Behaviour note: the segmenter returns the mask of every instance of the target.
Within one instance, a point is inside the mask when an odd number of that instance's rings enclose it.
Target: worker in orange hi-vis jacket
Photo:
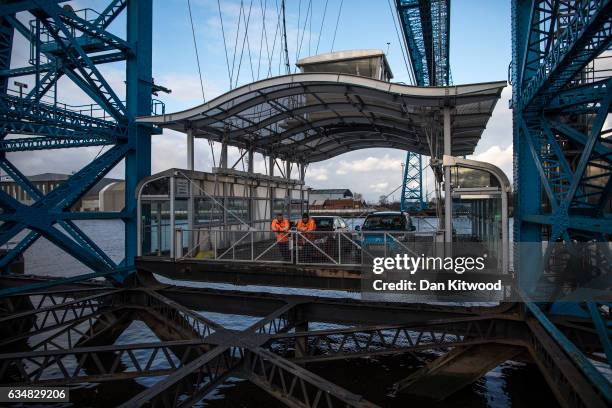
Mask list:
[[[307,241],[313,242],[316,238],[312,232],[317,229],[317,225],[313,219],[307,214],[309,213],[304,213],[301,220],[298,221],[295,227],[302,237],[299,241],[299,244],[303,246],[302,252],[300,258],[303,256],[307,259],[312,257],[314,254],[314,247],[313,249],[312,244]]]
[[[276,237],[278,246],[282,256],[285,261],[290,261],[289,242],[289,235],[290,225],[288,220],[284,218],[283,213],[278,213],[272,221],[271,226],[272,231],[276,232]]]
[[[316,229],[316,224],[314,220],[315,219],[310,218],[308,213],[304,213],[302,217],[302,219],[297,222],[296,227],[297,231],[304,234],[305,236],[309,232],[315,231]]]

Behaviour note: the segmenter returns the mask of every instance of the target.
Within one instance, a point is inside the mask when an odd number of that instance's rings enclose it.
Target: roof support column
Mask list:
[[[286,195],[285,193],[286,201],[286,210],[287,216],[289,220],[291,219],[292,205],[292,193],[290,185],[292,164],[288,159],[285,162],[286,168],[285,166],[286,189]]]
[[[445,216],[444,220],[445,236],[445,243],[447,244],[447,248],[451,248],[448,244],[452,243],[452,206],[451,183],[451,170],[450,166],[444,166],[444,189],[445,193],[444,212]],[[451,124],[450,107],[444,107],[444,124],[443,128],[444,148],[444,155],[452,156],[451,145]],[[449,253],[444,255],[449,256]]]
[[[275,168],[275,159],[271,154],[268,159],[269,160],[268,171],[268,175],[272,177],[274,176]]]
[[[228,167],[228,148],[227,143],[223,142],[222,144],[221,151],[220,164],[220,168],[227,169]]]
[[[253,149],[249,149],[248,154],[248,173],[253,174],[254,172],[254,153]]]
[[[248,207],[249,225],[252,227],[257,228],[254,222],[257,218],[257,206],[256,202],[255,197],[257,191],[257,187],[253,183],[252,178],[249,182],[249,185],[248,192],[249,190]],[[247,156],[247,170],[250,175],[254,174],[254,150],[251,148],[249,148]]]
[[[191,171],[195,170],[194,169],[194,142],[193,129],[188,127],[187,132],[187,169]]]
[[[189,248],[193,248],[194,222],[194,212],[195,208],[194,203],[194,189],[193,182],[190,182],[188,186],[189,186],[189,195],[187,216],[188,225],[188,229],[187,233],[189,237]],[[195,164],[194,163],[194,141],[193,128],[189,127],[187,130],[187,170],[194,171]]]
[[[273,186],[273,182],[271,182],[269,189],[269,210],[270,220],[274,219],[274,211],[275,189]],[[268,158],[268,174],[271,178],[274,176],[275,168],[275,158],[271,154]]]
[[[307,166],[305,163],[301,163],[297,166],[299,166],[299,174],[301,183],[300,188],[300,205],[301,211],[302,213],[307,212],[308,208],[307,209],[308,205],[304,206],[305,197],[305,193],[304,189],[305,185],[305,178]]]

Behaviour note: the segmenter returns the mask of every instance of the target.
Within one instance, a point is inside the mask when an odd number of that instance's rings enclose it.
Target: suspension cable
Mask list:
[[[298,15],[297,26],[296,45],[295,49],[297,53],[297,51],[299,47],[300,29],[301,25],[301,10],[302,0],[299,0],[298,5]]]
[[[231,86],[231,78],[229,65],[229,61],[227,45],[225,32],[220,3],[220,0],[217,0],[219,16],[221,25],[222,34],[224,46],[225,55],[227,72],[228,72],[228,79],[230,83],[230,88]]]
[[[197,44],[194,25],[190,0],[187,0],[190,21],[194,46],[195,52],[198,71],[201,88],[202,96],[204,103],[206,101],[204,87],[203,78],[201,70],[200,62]]]
[[[251,0],[249,7],[248,16],[249,17],[245,16],[245,30],[243,38],[241,51],[239,61],[238,67],[235,79],[235,87],[237,87],[244,53],[245,43],[248,47],[249,56],[250,54],[250,48],[248,40],[248,31],[251,15],[253,0]],[[251,71],[252,69],[252,61],[251,63]]]
[[[340,18],[343,4],[343,0],[341,0],[337,18],[335,27],[334,32],[331,48],[331,52],[333,52],[335,41],[339,23]]]
[[[312,8],[312,0],[309,0],[308,6],[306,10],[306,14],[302,31],[301,36],[298,47],[296,51],[296,61],[298,60],[300,55],[306,29],[306,25],[307,25]],[[298,36],[299,34],[299,25],[298,27]],[[295,70],[297,70],[297,67],[295,67]]]
[[[234,45],[233,52],[232,63],[230,83],[230,89],[233,89],[234,76],[234,72],[237,52],[238,42],[239,35],[243,12],[243,0],[241,0],[237,26]]]
[[[326,14],[327,9],[329,0],[326,0],[323,13],[320,29],[319,34],[317,39],[317,43],[315,53],[315,55],[317,55],[322,34],[322,32],[324,25]]]
[[[260,0],[260,7],[262,11],[262,27],[260,40],[258,60],[257,61],[257,79],[259,79],[260,75],[262,57],[263,45],[264,35],[266,40],[266,47],[267,53],[269,56],[269,51],[267,34],[266,29],[266,20],[267,4],[267,0],[265,0],[262,5],[262,0]]]
[[[283,26],[283,30],[284,50],[285,62],[286,74],[290,74],[290,66],[287,41],[286,19],[285,0],[282,0],[281,3],[282,20]],[[280,72],[280,67],[279,70]]]
[[[392,12],[394,11],[390,0],[388,0],[388,3],[391,15],[400,47],[407,72],[409,80],[410,80],[412,85],[416,85],[414,78],[411,74],[411,70],[409,68],[405,47],[401,46],[402,42],[397,23],[395,18],[396,14]]]
[[[274,52],[276,47],[276,42],[278,37],[280,26],[281,18],[281,14],[279,9],[278,0],[276,0],[277,18],[277,23],[275,31],[272,49],[268,56],[268,70],[267,77],[271,76],[272,70],[272,64],[274,56]],[[281,49],[280,43],[279,45],[279,49]]]

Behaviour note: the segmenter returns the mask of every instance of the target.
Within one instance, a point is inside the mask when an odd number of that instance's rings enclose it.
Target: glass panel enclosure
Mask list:
[[[170,214],[170,204],[169,200],[151,200],[142,203],[141,208],[141,231],[142,236],[141,245],[141,251],[143,255],[156,256],[169,256],[171,242],[170,235],[171,231]]]
[[[487,254],[489,265],[497,265],[498,270],[507,272],[509,267],[508,198],[510,187],[508,179],[500,169],[490,164],[466,159],[452,158],[451,173],[452,211],[453,242],[462,243],[471,243],[467,247],[477,248],[481,254]]]
[[[490,264],[496,264],[501,271],[503,256],[502,252],[503,242],[502,231],[501,194],[497,192],[484,194],[462,193],[455,190],[453,194],[453,231],[456,242],[473,243],[474,248],[478,244],[481,248],[477,251],[481,254],[487,254]]]
[[[139,256],[180,257],[196,245],[205,247],[204,243],[211,247],[210,229],[224,230],[269,229],[272,216],[277,211],[287,214],[289,210],[297,219],[307,207],[308,198],[306,192],[304,200],[271,199],[276,195],[286,195],[288,191],[294,196],[304,196],[303,185],[293,180],[288,184],[285,179],[263,176],[257,181],[258,175],[252,174],[248,177],[199,172],[190,172],[173,169],[146,179],[141,183],[138,194],[139,244]]]

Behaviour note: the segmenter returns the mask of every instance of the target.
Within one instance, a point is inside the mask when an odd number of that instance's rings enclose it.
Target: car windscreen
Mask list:
[[[317,229],[329,229],[329,230],[333,229],[333,218],[329,217],[331,218],[314,218]]]
[[[382,230],[387,231],[402,230],[406,230],[406,218],[402,215],[386,214],[384,215],[372,215],[368,216],[364,222],[362,230]]]

